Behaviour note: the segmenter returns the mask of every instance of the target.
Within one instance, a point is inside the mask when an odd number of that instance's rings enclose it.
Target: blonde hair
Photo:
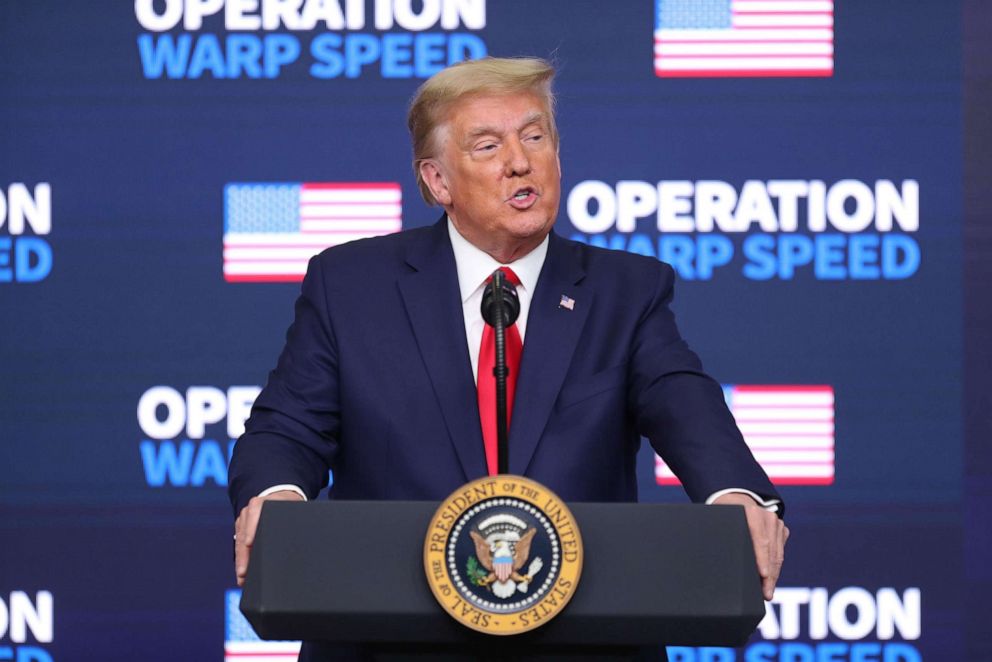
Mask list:
[[[558,135],[554,117],[555,100],[551,87],[555,71],[551,63],[539,58],[502,58],[486,57],[481,59],[460,62],[440,71],[422,84],[411,101],[408,116],[408,124],[413,146],[413,167],[419,189],[425,201],[432,206],[438,203],[420,174],[420,163],[436,155],[435,133],[445,118],[445,111],[454,103],[463,97],[475,94],[504,94],[531,92],[543,98],[548,111],[552,143],[557,146]]]

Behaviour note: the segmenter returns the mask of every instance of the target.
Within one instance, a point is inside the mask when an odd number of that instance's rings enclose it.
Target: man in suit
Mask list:
[[[749,452],[725,404],[720,386],[703,372],[699,360],[680,337],[671,310],[673,269],[653,259],[590,247],[559,238],[552,231],[559,207],[561,174],[551,88],[553,69],[541,59],[487,59],[451,66],[424,83],[413,100],[409,116],[418,184],[427,202],[442,206],[446,214],[433,226],[334,247],[311,260],[284,350],[235,448],[230,470],[230,492],[235,511],[236,573],[240,584],[245,576],[258,515],[266,499],[314,499],[333,468],[333,499],[442,499],[461,484],[494,471],[494,419],[486,411],[492,376],[480,301],[487,278],[496,268],[509,267],[521,302],[521,314],[507,341],[523,344],[519,367],[510,366],[515,385],[508,439],[510,472],[536,479],[568,501],[633,501],[637,498],[635,459],[642,435],[648,439],[679,477],[692,500],[745,506],[766,598],[772,597],[788,532],[775,512],[783,507],[774,489]]]

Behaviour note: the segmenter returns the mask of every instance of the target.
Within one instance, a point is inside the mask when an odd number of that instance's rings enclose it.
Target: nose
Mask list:
[[[508,177],[525,175],[531,172],[531,166],[528,154],[526,152],[523,144],[519,138],[515,137],[506,142],[505,163],[505,173]]]

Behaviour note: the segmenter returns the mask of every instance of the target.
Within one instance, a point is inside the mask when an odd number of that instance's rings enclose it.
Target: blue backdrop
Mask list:
[[[989,583],[982,546],[969,541],[987,528],[988,470],[966,485],[967,465],[988,467],[987,416],[962,414],[969,395],[988,392],[987,376],[963,381],[964,365],[987,345],[988,305],[983,296],[964,296],[982,280],[991,237],[980,229],[963,242],[965,165],[971,168],[970,205],[983,206],[989,161],[963,145],[989,144],[980,92],[988,73],[981,2],[809,1],[405,0],[282,3],[226,0],[72,2],[9,0],[0,9],[0,659],[243,660],[253,635],[236,614],[226,483],[228,450],[280,349],[305,257],[338,240],[432,223],[439,213],[421,201],[411,173],[405,105],[421,80],[449,62],[490,54],[547,56],[556,62],[564,194],[556,231],[567,237],[666,259],[680,274],[675,305],[682,331],[720,382],[747,438],[789,502],[790,542],[781,587],[750,647],[739,651],[672,649],[673,660],[849,660],[990,659],[988,635],[972,624],[985,602],[968,589]],[[638,469],[642,501],[682,501],[681,491],[645,445]],[[307,208],[312,191],[337,192],[375,208],[357,212],[347,205]],[[963,52],[962,25],[971,28],[974,49]]]

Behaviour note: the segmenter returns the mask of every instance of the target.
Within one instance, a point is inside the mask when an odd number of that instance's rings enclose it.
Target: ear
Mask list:
[[[446,178],[441,169],[440,164],[432,159],[425,159],[419,163],[419,170],[421,177],[439,204],[445,207],[450,206],[452,200],[450,192],[447,185]]]

